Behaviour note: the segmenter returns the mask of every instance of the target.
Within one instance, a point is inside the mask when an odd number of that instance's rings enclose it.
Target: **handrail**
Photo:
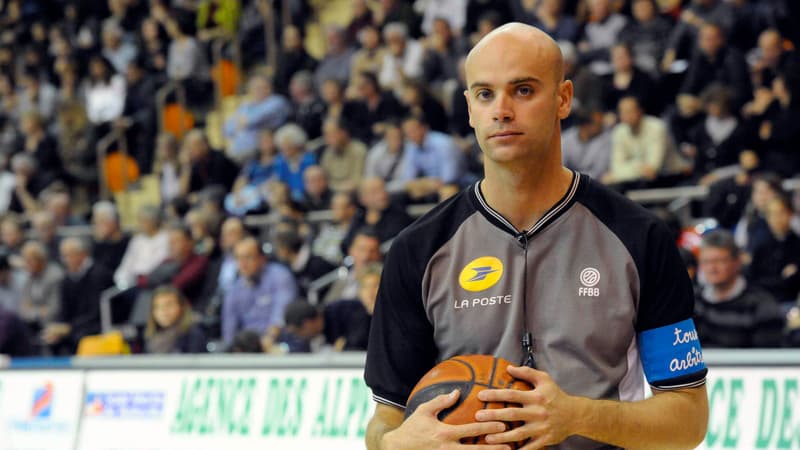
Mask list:
[[[695,185],[691,186],[683,186],[667,188],[644,189],[638,190],[631,190],[626,193],[627,197],[634,201],[647,203],[651,202],[656,203],[666,203],[681,199],[687,199],[691,200],[704,198],[708,195],[709,187],[701,185]],[[783,180],[782,185],[783,189],[787,191],[795,191],[800,190],[800,178],[791,178]]]

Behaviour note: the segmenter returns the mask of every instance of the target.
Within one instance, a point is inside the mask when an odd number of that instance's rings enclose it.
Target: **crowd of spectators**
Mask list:
[[[718,223],[686,261],[696,258],[697,318],[701,338],[707,346],[746,347],[800,345],[800,312],[796,304],[800,287],[800,221],[792,194],[782,190],[781,181],[800,172],[800,30],[798,2],[787,0],[352,0],[346,24],[317,23],[309,0],[7,0],[0,7],[0,354],[73,355],[83,338],[101,333],[101,302],[109,302],[108,322],[122,327],[134,353],[202,352],[211,349],[270,353],[365,349],[383,258],[393,238],[412,221],[407,206],[441,202],[482,177],[481,152],[471,131],[465,97],[464,59],[471,46],[492,29],[511,20],[537,25],[558,41],[575,92],[572,115],[562,123],[564,164],[619,190],[688,185],[707,186],[709,194],[694,211]],[[113,130],[120,132],[138,173],[157,179],[159,202],[139,209],[133,228],[124,228],[118,206],[101,198],[104,173],[95,155],[98,144]],[[196,127],[179,137],[162,130],[156,92],[169,83],[181,86]],[[241,54],[242,97],[227,111],[213,97],[220,69],[215,58],[215,42],[220,42],[224,59]],[[312,52],[307,29],[321,29],[323,53]],[[78,237],[63,233],[68,226],[83,226],[92,232]],[[219,140],[212,139],[213,115],[219,116]],[[327,220],[308,220],[316,212],[328,212]],[[255,216],[266,217],[268,225],[252,225]],[[274,36],[265,36],[266,23],[274,23]]]

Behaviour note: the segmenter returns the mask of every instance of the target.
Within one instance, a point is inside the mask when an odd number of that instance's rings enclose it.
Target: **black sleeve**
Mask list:
[[[414,257],[408,241],[411,235],[403,234],[394,242],[386,260],[371,325],[365,372],[366,383],[372,390],[374,398],[377,402],[401,408],[405,407],[407,398],[416,383],[435,363],[438,352],[433,337],[433,328],[424,311],[422,300],[422,278],[426,262]]]

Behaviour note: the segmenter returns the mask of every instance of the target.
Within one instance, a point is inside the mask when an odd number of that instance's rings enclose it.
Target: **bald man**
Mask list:
[[[487,434],[487,444],[476,447],[486,450],[511,449],[511,442],[530,439],[525,449],[694,448],[705,436],[708,411],[705,383],[706,371],[694,326],[692,286],[667,228],[648,212],[586,176],[562,167],[560,121],[570,114],[573,84],[563,78],[563,63],[558,46],[546,34],[530,26],[516,23],[502,26],[484,37],[467,56],[466,69],[469,118],[484,155],[485,177],[410,226],[395,239],[387,259],[372,322],[365,375],[378,406],[366,432],[369,450],[461,448],[460,439]],[[438,362],[459,354],[492,354],[521,365],[507,369],[511,375],[534,384],[534,391],[483,390],[479,400],[518,403],[522,407],[479,411],[473,423],[456,426],[441,424],[436,415],[457,402],[459,391],[440,396],[405,412],[407,397],[420,377]],[[655,395],[645,401],[645,376]],[[523,425],[507,431],[503,422],[522,421]]]

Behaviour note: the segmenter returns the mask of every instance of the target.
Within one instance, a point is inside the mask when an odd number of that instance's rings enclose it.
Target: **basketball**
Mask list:
[[[434,367],[421,378],[410,394],[405,412],[406,418],[412,414],[419,405],[443,394],[448,394],[455,389],[460,389],[460,395],[456,404],[440,412],[438,418],[445,423],[455,425],[473,423],[475,414],[479,409],[499,409],[520,405],[500,402],[483,402],[478,399],[477,394],[484,389],[507,389],[530,390],[534,388],[528,382],[513,378],[507,371],[510,361],[490,355],[459,355],[443,361]],[[486,444],[482,435],[474,438],[462,439],[463,444]],[[512,448],[521,448],[526,442],[516,442]],[[522,423],[506,423],[508,430]]]

